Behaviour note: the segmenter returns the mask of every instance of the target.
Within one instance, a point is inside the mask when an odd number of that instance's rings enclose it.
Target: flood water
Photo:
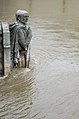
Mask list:
[[[33,32],[33,37],[31,43],[31,54],[30,69],[24,68],[18,68],[14,69],[8,77],[2,80],[0,80],[0,119],[79,119],[79,15],[78,11],[79,7],[79,1],[77,0],[70,0],[72,1],[63,0],[57,1],[59,0],[50,0],[50,2],[44,0],[41,2],[38,0],[31,0],[27,1],[28,4],[23,4],[21,0],[17,1],[16,3],[8,0],[10,3],[9,7],[7,2],[6,0],[5,5],[7,7],[0,7],[2,11],[3,10],[0,14],[1,17],[6,19],[6,17],[2,17],[6,15],[5,8],[10,17],[8,15],[7,19],[12,18],[14,17],[9,14],[14,14],[14,11],[17,7],[18,5],[18,9],[21,7],[26,8],[26,5],[28,6],[29,12],[31,16],[30,21],[30,25]],[[1,6],[3,5],[4,6],[3,0]],[[10,9],[13,10],[11,13]],[[10,8],[13,7],[12,9]],[[72,16],[72,21],[71,19]]]
[[[0,119],[78,119],[79,117],[79,32],[78,34],[79,26],[77,25],[73,25],[72,20],[70,23],[70,21],[64,24],[63,22],[55,20],[34,19],[32,19],[30,24],[33,31],[33,36],[31,44],[31,54],[30,71],[26,68],[27,69],[22,68],[14,69],[10,76],[4,79],[5,80],[0,80]]]

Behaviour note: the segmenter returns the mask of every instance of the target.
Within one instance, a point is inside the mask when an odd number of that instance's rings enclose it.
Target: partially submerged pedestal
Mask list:
[[[7,22],[1,22],[0,25],[0,77],[7,76],[10,72],[10,37],[9,26]]]

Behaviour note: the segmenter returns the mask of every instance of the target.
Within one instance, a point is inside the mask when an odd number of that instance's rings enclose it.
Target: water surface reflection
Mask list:
[[[53,119],[70,119],[75,118],[73,119],[78,119],[79,109],[79,83],[78,79],[79,75],[79,41],[78,26],[74,25],[72,25],[73,21],[72,22],[72,23],[68,22],[64,24],[64,22],[55,20],[54,21],[50,21],[41,19],[32,19],[31,24],[30,24],[32,28],[33,32],[33,38],[31,44],[32,44],[31,51],[31,65],[34,67],[28,72],[27,73],[27,69],[15,69],[9,77],[4,80],[0,80],[0,115],[1,119]]]
[[[33,91],[32,89],[33,77],[31,77],[31,75],[30,76],[28,71],[28,76],[27,73],[27,69],[15,69],[10,75],[9,77],[5,79],[0,81],[0,103],[1,101],[0,106],[0,117],[11,118],[9,119],[15,118],[13,119],[18,118],[23,118],[27,116],[28,116],[28,114],[30,110],[32,103],[32,97]],[[32,71],[34,70],[30,71],[31,74],[34,72]]]

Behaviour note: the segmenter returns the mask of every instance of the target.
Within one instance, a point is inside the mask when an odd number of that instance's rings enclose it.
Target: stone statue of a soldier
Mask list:
[[[24,50],[28,50],[28,47],[30,43],[32,36],[32,30],[31,30],[29,26],[28,28],[27,21],[28,23],[28,18],[29,16],[27,11],[23,10],[17,10],[16,15],[16,22],[10,25],[10,30],[11,36],[10,34],[11,40],[11,55],[13,68],[16,64],[18,64],[20,57],[19,51]]]

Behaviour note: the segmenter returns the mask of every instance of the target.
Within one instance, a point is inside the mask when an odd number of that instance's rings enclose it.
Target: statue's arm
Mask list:
[[[31,31],[30,26],[27,31],[27,44],[29,45],[32,38],[32,29]]]

